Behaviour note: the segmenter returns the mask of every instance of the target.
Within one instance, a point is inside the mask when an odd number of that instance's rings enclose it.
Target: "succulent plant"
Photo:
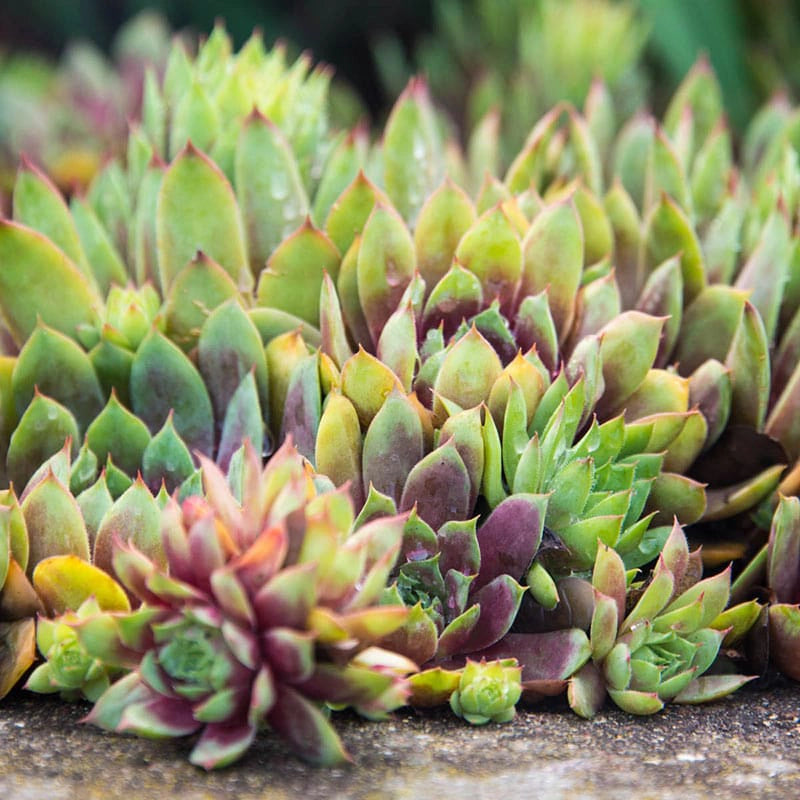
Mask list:
[[[696,580],[684,534],[676,524],[649,579],[632,608],[627,607],[628,581],[622,561],[612,549],[604,547],[599,550],[592,576],[594,595],[591,626],[592,659],[572,677],[568,693],[571,707],[581,716],[592,717],[602,707],[607,693],[621,709],[636,714],[651,714],[661,709],[666,701],[699,703],[717,699],[735,690],[753,678],[739,675],[703,676],[713,663],[728,630],[718,630],[715,623],[728,604],[730,584],[730,570],[701,581]],[[737,611],[746,622],[752,623],[751,606],[747,604]]]
[[[85,189],[108,156],[121,154],[127,134],[127,120],[140,116],[145,70],[163,71],[170,45],[170,34],[165,20],[155,12],[145,11],[131,19],[121,27],[112,44],[113,64],[94,46],[85,41],[68,44],[58,66],[28,55],[9,55],[0,60],[0,106],[3,121],[0,127],[0,190],[4,195],[12,189],[18,155],[23,151],[44,165],[57,184],[68,191]]]
[[[91,595],[74,612],[68,611],[57,620],[40,618],[37,625],[36,636],[38,649],[46,661],[34,670],[25,685],[26,689],[39,693],[59,693],[63,700],[85,699],[93,703],[108,689],[112,680],[118,676],[119,670],[111,668],[89,655],[81,645],[74,630],[70,625],[100,613],[101,609],[95,598]]]
[[[513,660],[489,662],[484,661],[478,662],[468,660],[460,677],[458,689],[450,696],[450,706],[454,713],[474,725],[481,725],[489,722],[502,723],[509,722],[514,718],[516,711],[515,706],[521,696],[520,667]]]
[[[202,731],[189,760],[208,769],[230,763],[242,755],[265,722],[303,756],[318,763],[334,763],[347,755],[320,705],[326,702],[349,705],[375,718],[405,702],[404,675],[415,667],[409,661],[369,645],[402,624],[407,610],[397,606],[374,606],[400,548],[403,519],[379,520],[348,536],[354,518],[350,499],[340,491],[317,495],[310,474],[288,442],[263,469],[253,448],[246,447],[240,481],[242,505],[237,502],[222,472],[210,460],[202,459],[206,498],[191,497],[180,507],[172,500],[164,510],[162,528],[169,569],[168,574],[131,545],[120,544],[113,555],[116,574],[143,605],[129,614],[95,615],[71,624],[89,655],[108,665],[133,670],[101,695],[88,719],[101,727],[153,737],[183,736]]]
[[[448,519],[435,530],[419,517],[415,505],[403,529],[403,558],[393,573],[391,584],[384,594],[384,602],[403,603],[411,608],[407,622],[384,641],[387,646],[406,655],[417,663],[434,669],[443,662],[463,661],[463,656],[492,646],[506,635],[514,621],[525,589],[520,583],[542,542],[545,497],[519,494],[503,502],[478,526],[477,517],[464,521]],[[379,503],[374,489],[362,513],[367,518]],[[414,692],[422,692],[424,680],[415,675]],[[383,513],[393,511],[390,498],[383,498]]]
[[[638,60],[646,38],[646,29],[632,4],[576,0],[561,4],[546,0],[519,0],[500,8],[480,0],[462,5],[451,0],[438,0],[433,6],[435,31],[416,46],[411,68],[397,39],[386,34],[375,43],[376,60],[385,84],[395,95],[408,74],[415,69],[429,75],[434,93],[472,137],[476,147],[489,126],[502,128],[502,147],[494,158],[508,159],[519,148],[538,114],[563,99],[582,104],[594,79],[601,77],[616,95],[616,104],[626,113],[633,111],[642,98],[643,78]],[[501,165],[493,163],[492,173]]]
[[[781,497],[773,519],[767,551],[767,584],[770,590],[772,602],[769,607],[769,649],[771,661],[782,672],[795,680],[800,680],[799,654],[800,650],[800,550],[800,499]]]
[[[40,626],[51,626],[40,642],[40,650],[47,650],[63,641],[67,659],[76,652],[65,629],[52,627],[51,618],[64,613],[75,613],[92,597],[86,613],[96,606],[108,611],[122,611],[130,608],[128,597],[112,576],[111,543],[114,537],[133,542],[159,562],[165,562],[159,534],[159,505],[140,480],[120,487],[120,498],[115,502],[110,496],[104,474],[89,493],[75,495],[69,486],[85,468],[85,457],[71,464],[71,444],[68,437],[63,448],[38,468],[18,498],[13,488],[2,491],[3,532],[0,536],[0,555],[5,566],[0,585],[0,619],[3,623],[2,643],[4,683],[1,697],[9,691],[34,660],[35,620],[38,616]],[[68,695],[75,685],[54,685],[53,691],[64,690]],[[92,676],[100,678],[96,669]]]
[[[797,655],[800,645],[798,604],[800,600],[800,499],[796,496],[788,497],[780,495],[772,517],[768,540],[740,573],[733,585],[733,594],[737,600],[766,595],[769,601],[760,635],[760,650],[767,654],[772,665],[794,680],[800,680]]]

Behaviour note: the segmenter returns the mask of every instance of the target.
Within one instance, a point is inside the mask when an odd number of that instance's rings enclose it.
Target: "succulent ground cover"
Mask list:
[[[737,163],[714,76],[702,61],[688,74],[661,121],[642,114],[618,123],[612,97],[597,83],[583,111],[560,102],[537,123],[503,177],[485,169],[500,131],[466,154],[443,132],[425,82],[415,78],[397,100],[380,137],[331,129],[325,104],[329,75],[304,56],[292,64],[255,35],[237,54],[219,26],[194,55],[176,42],[161,80],[148,72],[141,124],[132,126],[126,159],[113,161],[70,203],[30,161],[19,166],[10,219],[0,221],[0,307],[4,322],[0,368],[0,442],[6,482],[0,507],[0,689],[4,695],[34,663],[36,642],[44,661],[29,677],[28,688],[96,701],[89,719],[106,728],[154,736],[200,735],[191,760],[209,769],[238,759],[263,725],[286,737],[304,757],[327,763],[345,756],[326,714],[346,705],[375,718],[404,703],[445,704],[473,724],[510,720],[515,703],[563,693],[576,713],[591,717],[608,697],[630,713],[655,713],[667,702],[698,703],[722,697],[772,666],[797,678],[800,515],[797,510],[800,368],[797,112],[775,100],[752,121]]]

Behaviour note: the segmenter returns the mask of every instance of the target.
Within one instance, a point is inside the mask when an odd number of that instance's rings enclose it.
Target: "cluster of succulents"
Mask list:
[[[162,80],[148,72],[142,123],[131,129],[127,157],[109,164],[68,207],[57,187],[31,163],[22,163],[14,186],[12,219],[0,221],[0,456],[8,487],[0,499],[0,695],[8,692],[35,659],[35,640],[46,662],[33,671],[28,687],[96,702],[90,719],[107,728],[159,737],[201,734],[190,758],[207,769],[232,762],[267,725],[309,759],[329,763],[345,755],[324,711],[348,705],[373,718],[403,704],[446,704],[472,724],[511,720],[516,701],[564,693],[577,714],[595,714],[607,696],[630,713],[656,713],[666,701],[701,702],[730,694],[748,679],[713,674],[721,643],[732,654],[748,636],[767,636],[773,665],[797,678],[798,531],[800,302],[796,114],[776,101],[753,120],[737,167],[714,75],[700,62],[681,85],[662,123],[640,114],[616,131],[610,97],[598,83],[583,111],[561,102],[541,118],[502,179],[483,170],[500,132],[486,129],[483,146],[465,155],[442,131],[424,81],[414,78],[398,99],[376,144],[364,129],[332,131],[325,106],[329,74],[252,38],[237,54],[219,26],[194,56],[176,42]],[[747,563],[731,589],[730,570],[702,580],[702,557],[688,548],[688,538],[706,538],[706,567],[725,553]],[[749,596],[760,584],[772,592],[769,611]]]
[[[145,10],[121,27],[112,44],[113,66],[98,48],[87,42],[70,43],[57,66],[30,54],[0,54],[0,197],[5,198],[12,188],[19,154],[23,152],[45,166],[52,179],[65,190],[85,189],[108,155],[119,153],[127,135],[127,119],[138,118],[141,108],[143,82],[146,70],[163,71],[170,44],[170,33],[165,20],[155,12]]]
[[[639,60],[647,38],[647,25],[632,2],[519,0],[501,6],[482,0],[461,3],[454,0],[438,0],[433,4],[434,30],[430,35],[419,37],[409,65],[399,41],[390,34],[383,34],[375,43],[376,65],[388,89],[396,95],[409,74],[417,70],[428,75],[437,98],[471,132],[502,125],[502,145],[496,152],[498,163],[515,154],[537,117],[561,99],[582,104],[597,77],[611,87],[619,106],[633,112],[642,101],[645,82]]]

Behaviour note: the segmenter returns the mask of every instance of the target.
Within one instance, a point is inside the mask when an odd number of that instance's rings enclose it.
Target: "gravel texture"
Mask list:
[[[590,722],[581,720],[560,703],[520,711],[512,724],[472,728],[446,710],[398,713],[388,722],[372,723],[347,713],[337,715],[337,727],[355,763],[334,769],[312,768],[291,755],[271,733],[265,731],[242,761],[223,771],[207,774],[186,762],[189,741],[151,741],[109,734],[78,722],[88,708],[16,691],[0,705],[0,798],[7,800],[156,800],[167,797],[182,800],[240,800],[302,798],[308,800],[408,798],[467,799],[518,797],[534,799],[667,800],[786,799],[800,797],[800,686],[791,685],[765,692],[743,691],[719,703],[701,707],[671,706],[652,718],[635,718],[610,707]]]

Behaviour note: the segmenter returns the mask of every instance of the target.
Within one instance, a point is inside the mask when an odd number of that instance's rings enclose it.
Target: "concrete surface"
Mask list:
[[[519,712],[511,724],[476,729],[463,723],[446,710],[398,713],[390,722],[372,723],[347,713],[337,715],[337,726],[355,764],[333,769],[312,768],[289,754],[269,731],[262,734],[246,757],[226,770],[209,774],[188,765],[189,741],[156,742],[109,734],[77,722],[88,708],[16,691],[0,705],[0,797],[4,800],[153,800],[172,797],[181,800],[241,800],[299,798],[314,800],[401,798],[466,799],[585,800],[651,800],[744,800],[793,800],[800,797],[800,685],[791,685],[765,692],[743,691],[717,704],[699,707],[671,706],[657,716],[637,719],[609,707],[590,723],[578,718],[560,702]]]

